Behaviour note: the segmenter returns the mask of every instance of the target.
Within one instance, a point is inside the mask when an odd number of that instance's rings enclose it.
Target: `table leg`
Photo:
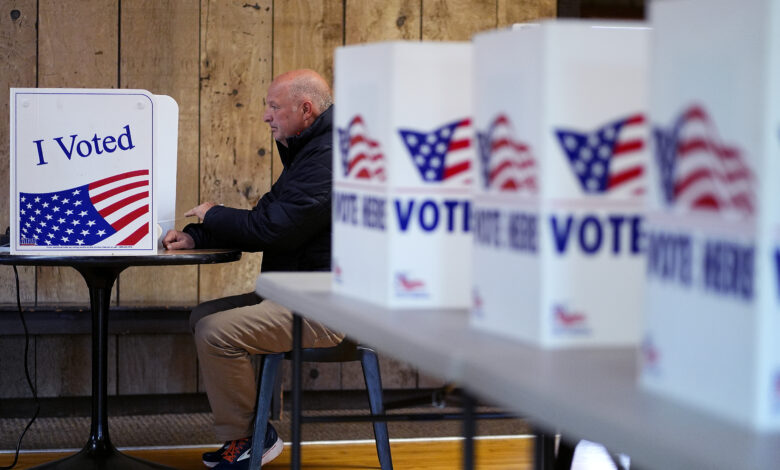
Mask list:
[[[302,386],[302,317],[294,313],[293,316],[293,341],[292,360],[293,364],[292,375],[292,414],[291,435],[292,439],[291,458],[291,468],[295,470],[299,470],[301,463],[300,449],[301,439],[301,408]]]
[[[534,469],[537,470],[550,470],[554,469],[556,464],[555,451],[555,435],[547,433],[537,428],[535,430]]]
[[[170,467],[152,463],[123,454],[116,449],[110,441],[108,425],[107,396],[108,315],[112,288],[119,274],[126,267],[81,267],[77,269],[85,280],[89,289],[92,318],[92,411],[90,436],[84,448],[78,453],[63,459],[41,465],[35,469],[114,469],[118,470],[133,469],[170,469]]]
[[[463,403],[463,433],[464,437],[463,448],[463,470],[472,470],[475,468],[474,464],[475,458],[474,445],[475,427],[476,429],[475,416],[475,400],[468,392],[464,391],[462,395]]]
[[[559,443],[558,450],[555,461],[555,470],[569,470],[572,466],[574,451],[576,446],[576,442],[573,444],[561,437]]]

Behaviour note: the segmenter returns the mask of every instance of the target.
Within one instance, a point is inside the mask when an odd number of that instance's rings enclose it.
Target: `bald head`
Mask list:
[[[301,69],[284,73],[278,76],[273,83],[285,83],[289,88],[290,96],[296,101],[300,102],[306,100],[311,100],[316,112],[318,116],[332,104],[332,97],[330,87],[323,77],[313,70],[307,69]]]
[[[269,87],[266,102],[266,110],[264,114],[264,121],[268,123],[271,128],[274,138],[283,145],[287,145],[287,138],[297,134],[310,126],[318,116],[332,104],[332,96],[330,88],[325,79],[316,72],[308,69],[301,69],[284,73],[276,77]]]

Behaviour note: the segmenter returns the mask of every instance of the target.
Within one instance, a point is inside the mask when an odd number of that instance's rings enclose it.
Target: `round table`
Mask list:
[[[161,266],[226,263],[239,260],[242,252],[235,250],[189,250],[161,251],[154,255],[120,256],[65,256],[0,254],[0,265],[35,266],[69,266],[77,270],[84,278],[89,290],[92,319],[92,411],[90,436],[84,448],[74,455],[36,467],[36,469],[168,469],[168,467],[138,459],[121,453],[114,447],[109,438],[107,414],[107,363],[108,341],[108,315],[112,288],[119,274],[126,268],[136,266]]]

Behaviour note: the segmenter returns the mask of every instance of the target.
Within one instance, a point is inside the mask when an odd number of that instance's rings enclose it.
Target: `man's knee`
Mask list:
[[[212,315],[201,316],[193,321],[193,314],[191,317],[191,327],[193,331],[193,335],[197,348],[201,348],[203,346],[218,346],[222,343],[221,336],[221,330],[219,327],[219,322],[213,320],[216,318]]]

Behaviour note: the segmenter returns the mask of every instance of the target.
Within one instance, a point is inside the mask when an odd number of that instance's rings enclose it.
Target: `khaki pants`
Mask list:
[[[249,355],[284,352],[292,350],[292,315],[291,311],[269,300],[265,300],[252,293],[212,300],[199,305],[193,309],[190,319],[190,326],[193,331],[202,375],[215,423],[215,432],[218,439],[224,441],[252,436],[257,392],[255,372]],[[303,319],[302,347],[331,347],[340,343],[344,336],[331,331],[321,324]]]

